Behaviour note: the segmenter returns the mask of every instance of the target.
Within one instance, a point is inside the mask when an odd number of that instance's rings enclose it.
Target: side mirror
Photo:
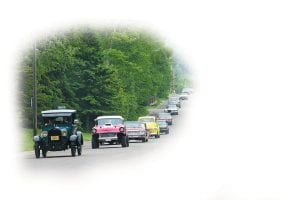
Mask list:
[[[74,122],[74,124],[79,124],[79,120],[77,119],[75,119]]]

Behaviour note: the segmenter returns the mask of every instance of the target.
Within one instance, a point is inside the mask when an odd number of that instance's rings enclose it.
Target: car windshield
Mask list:
[[[162,120],[160,121],[158,121],[159,126],[166,126],[167,125],[166,121]]]
[[[171,118],[171,115],[168,113],[159,113],[158,116],[160,118]]]
[[[123,124],[123,120],[119,118],[103,118],[99,119],[96,121],[97,125],[106,125],[104,124],[118,125]]]
[[[139,121],[142,122],[146,123],[147,122],[155,122],[154,118],[140,118]]]
[[[142,127],[143,124],[139,122],[125,122],[126,127],[129,128],[138,128]]]
[[[57,117],[44,117],[43,120],[43,124],[44,126],[48,126],[62,124],[66,124],[71,123],[71,117],[63,116],[59,116]]]

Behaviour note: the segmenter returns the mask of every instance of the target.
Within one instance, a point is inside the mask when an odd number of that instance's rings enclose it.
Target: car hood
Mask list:
[[[144,129],[140,128],[126,128],[127,131],[142,131]]]
[[[159,126],[159,128],[167,128],[167,126]]]
[[[158,118],[158,120],[172,120],[172,117],[161,117],[163,118]]]

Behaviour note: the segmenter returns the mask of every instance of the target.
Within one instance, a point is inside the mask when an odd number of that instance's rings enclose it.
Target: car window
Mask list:
[[[129,123],[125,123],[126,127],[129,128],[139,128],[141,125],[141,123],[135,123],[131,122]]]
[[[161,118],[166,117],[170,117],[172,116],[168,113],[159,113],[159,115],[157,115]]]
[[[138,120],[145,123],[146,122],[154,122],[155,121],[154,118],[141,118]]]
[[[167,124],[166,121],[158,121],[158,124],[161,125],[165,126]]]
[[[101,118],[103,119],[98,119],[97,121],[97,125],[103,125],[107,124],[118,125],[123,124],[123,120],[119,118]]]

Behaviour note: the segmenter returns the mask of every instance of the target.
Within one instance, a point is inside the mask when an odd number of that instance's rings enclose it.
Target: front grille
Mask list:
[[[101,132],[100,137],[116,137],[117,135],[117,133],[102,133]]]
[[[51,136],[61,136],[61,130],[57,129],[51,129],[48,133],[49,138]]]
[[[129,136],[132,135],[140,135],[141,134],[140,131],[129,131],[127,132]]]
[[[61,141],[62,139],[61,130],[57,129],[51,129],[48,133],[48,139],[49,143],[52,143],[50,144],[55,146],[58,145],[58,146],[61,145],[62,142]]]

